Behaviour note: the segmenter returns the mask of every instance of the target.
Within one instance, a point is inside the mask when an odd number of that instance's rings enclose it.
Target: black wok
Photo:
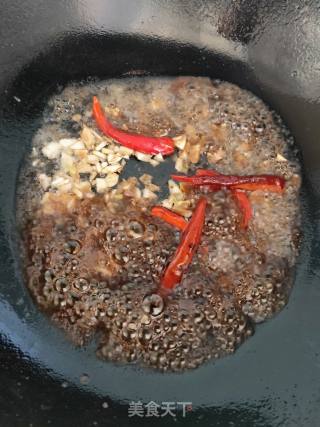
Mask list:
[[[195,0],[170,2],[166,0],[84,0],[46,2],[42,0],[2,0],[0,15],[0,320],[1,343],[0,390],[0,426],[116,426],[157,424],[161,425],[242,426],[317,426],[320,422],[320,314],[319,210],[320,158],[320,9],[317,1],[223,0]],[[17,177],[34,132],[40,124],[42,110],[49,95],[70,81],[92,77],[122,76],[132,72],[156,75],[206,75],[233,82],[254,92],[280,113],[295,137],[303,164],[303,239],[294,288],[288,305],[278,316],[257,328],[256,334],[232,356],[182,374],[159,374],[130,366],[122,367],[100,361],[94,356],[94,346],[84,349],[75,349],[35,306],[23,283],[18,255],[19,251],[15,219]],[[184,418],[178,413],[176,420],[169,416],[160,419],[128,417],[128,404],[132,401],[191,401],[194,409]]]

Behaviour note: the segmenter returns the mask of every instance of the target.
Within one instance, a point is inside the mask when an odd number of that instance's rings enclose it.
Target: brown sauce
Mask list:
[[[108,360],[123,362],[136,362],[162,370],[182,370],[196,367],[208,360],[232,353],[254,330],[254,325],[271,317],[281,310],[288,301],[298,249],[300,168],[296,158],[292,139],[278,117],[253,95],[231,84],[202,78],[185,77],[175,79],[135,78],[69,86],[50,100],[41,128],[34,137],[34,149],[21,179],[21,188],[29,188],[19,202],[27,280],[28,286],[36,302],[77,344],[83,345],[99,332],[98,356]],[[123,180],[121,175],[132,154],[119,151],[117,145],[103,138],[92,120],[90,111],[92,95],[98,95],[116,126],[132,131],[153,135],[184,136],[187,144],[176,155],[176,167],[183,172],[193,173],[197,167],[213,168],[225,174],[277,174],[286,177],[286,187],[283,195],[259,191],[248,193],[254,214],[247,231],[240,228],[241,215],[231,195],[226,191],[206,194],[208,205],[201,245],[182,281],[166,299],[156,294],[163,272],[174,253],[179,241],[179,232],[150,214],[150,206],[161,203],[189,217],[201,193],[197,190],[182,192],[170,182],[170,195],[164,201],[159,198],[155,179],[149,178]],[[141,157],[140,161],[153,164],[155,176],[161,159]],[[96,162],[93,157],[96,150],[100,153]]]

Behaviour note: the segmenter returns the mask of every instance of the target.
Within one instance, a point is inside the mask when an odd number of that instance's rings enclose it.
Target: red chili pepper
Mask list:
[[[151,214],[154,216],[159,218],[163,220],[169,224],[172,225],[182,231],[184,231],[188,224],[188,223],[184,218],[184,217],[164,207],[160,206],[154,206],[151,210]]]
[[[251,219],[253,215],[252,207],[250,201],[248,197],[242,190],[239,190],[235,189],[237,190],[232,190],[232,193],[234,197],[237,201],[242,213],[242,218],[241,227],[245,229],[247,228]]]
[[[199,169],[197,169],[196,172],[196,176],[218,176],[221,174],[213,170]],[[218,185],[212,185],[202,186],[204,187],[211,191],[218,191],[221,189],[221,185],[220,184]]]
[[[172,290],[182,279],[184,273],[190,264],[195,253],[200,243],[203,228],[205,220],[205,211],[207,202],[205,198],[200,198],[198,202],[191,218],[186,228],[181,237],[180,243],[176,251],[172,260],[167,267],[161,280],[161,291],[167,291]]]
[[[114,127],[107,119],[98,98],[94,96],[93,99],[93,116],[99,128],[105,135],[110,137],[122,145],[135,151],[153,155],[160,154],[165,155],[169,155],[173,153],[175,148],[173,140],[168,137],[151,137],[132,133],[128,133]]]
[[[239,189],[252,191],[257,190],[266,190],[274,192],[282,192],[284,188],[285,182],[284,178],[272,175],[252,175],[248,176],[224,175],[207,175],[205,176],[186,176],[172,175],[171,178],[177,181],[189,183],[195,186],[213,186],[217,190],[217,186],[235,189]]]
[[[242,213],[243,219],[242,217],[241,227],[245,229],[248,227],[251,218],[252,218],[253,214],[251,204],[249,199],[247,195],[241,190],[235,189],[231,189],[232,194],[236,200]],[[198,169],[196,172],[197,177],[198,176],[216,176],[220,175],[219,173],[213,170]]]

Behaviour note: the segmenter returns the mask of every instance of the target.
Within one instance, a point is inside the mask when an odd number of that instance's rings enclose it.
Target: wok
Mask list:
[[[82,0],[46,2],[42,0],[2,0],[0,16],[0,253],[0,330],[1,334],[0,401],[0,426],[108,426],[147,425],[252,426],[314,426],[320,423],[320,336],[319,332],[320,272],[319,251],[320,185],[320,8],[317,1],[223,0],[180,0],[172,2],[165,0]],[[42,110],[49,96],[70,81],[94,77],[124,76],[132,73],[147,75],[203,75],[230,81],[254,92],[280,114],[293,134],[300,151],[303,168],[302,206],[303,236],[293,291],[287,307],[273,319],[258,327],[256,333],[234,355],[182,374],[163,374],[131,366],[118,366],[98,360],[94,354],[94,344],[84,349],[75,348],[34,304],[23,283],[16,223],[16,186],[20,168],[30,147],[32,136],[40,124]],[[186,416],[151,418],[128,417],[129,401],[192,402],[192,409]]]

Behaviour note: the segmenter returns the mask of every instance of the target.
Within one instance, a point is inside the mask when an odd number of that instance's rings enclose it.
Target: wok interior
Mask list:
[[[143,395],[143,400],[169,400],[178,395],[192,399],[195,405],[212,404],[212,384],[205,379],[209,372],[206,368],[198,374],[191,374],[180,380],[174,378],[143,375],[138,372],[130,372],[101,368],[90,357],[86,359],[72,348],[62,343],[63,337],[52,332],[44,317],[38,315],[27,295],[23,293],[21,279],[12,262],[17,258],[16,253],[7,243],[7,238],[14,239],[14,230],[10,226],[14,209],[15,180],[25,151],[30,145],[32,134],[39,124],[42,109],[49,95],[56,90],[57,85],[93,76],[106,78],[123,75],[132,71],[143,74],[162,75],[207,75],[232,82],[250,90],[260,96],[280,114],[294,135],[302,154],[305,177],[303,193],[304,212],[303,216],[304,242],[297,273],[297,288],[286,312],[276,319],[277,328],[271,323],[260,339],[248,345],[247,349],[232,361],[228,360],[225,365],[213,369],[218,391],[214,401],[227,408],[231,400],[239,401],[243,398],[249,402],[261,401],[267,393],[265,387],[270,386],[283,400],[287,395],[286,390],[301,378],[311,378],[312,364],[310,360],[303,368],[297,370],[300,360],[299,349],[315,338],[317,329],[314,319],[318,310],[317,299],[312,297],[312,289],[316,289],[318,264],[316,255],[317,239],[316,229],[318,221],[318,174],[320,154],[317,142],[320,128],[319,109],[314,102],[317,98],[317,86],[312,91],[312,77],[308,72],[317,58],[311,55],[311,64],[304,60],[297,67],[291,68],[292,52],[285,43],[275,48],[275,39],[265,46],[263,54],[255,49],[248,51],[244,61],[223,55],[220,50],[201,50],[192,45],[131,36],[114,36],[83,34],[75,36],[70,35],[55,42],[31,61],[27,68],[20,71],[4,98],[4,122],[2,141],[12,149],[5,151],[1,161],[1,169],[6,175],[6,182],[1,184],[1,201],[5,207],[2,214],[3,218],[6,250],[1,255],[2,274],[1,281],[5,283],[13,282],[12,289],[4,291],[6,301],[23,321],[31,319],[38,340],[45,339],[37,350],[38,363],[65,377],[70,374],[71,381],[76,380],[86,365],[92,380],[88,388],[117,398],[128,399]],[[17,339],[15,344],[34,360],[35,353],[28,342]],[[238,378],[237,391],[229,392],[234,389],[231,372],[240,367],[242,372]],[[47,355],[55,348],[64,352],[64,358]],[[156,380],[160,390],[150,395],[151,385]],[[301,395],[312,393],[312,387],[301,387]],[[190,388],[198,384],[201,391],[196,397]],[[259,405],[252,405],[254,417],[261,413]],[[297,314],[302,312],[307,305],[308,311],[302,321]],[[3,310],[2,321],[9,325],[9,317]],[[275,364],[282,374],[278,379],[274,369]],[[301,74],[304,78],[305,86],[296,80]],[[26,299],[21,307],[17,302],[21,296]],[[13,332],[14,324],[7,327],[7,333]],[[295,380],[288,374],[294,370],[296,374]],[[278,66],[275,56],[281,59],[282,66]],[[67,353],[70,361],[63,366]],[[288,352],[292,356],[289,364],[287,357]],[[280,413],[283,408],[281,404],[277,407]],[[261,374],[261,363],[265,368]],[[28,320],[24,324],[28,330]],[[14,96],[22,101],[17,102]],[[10,339],[15,340],[13,333]]]

